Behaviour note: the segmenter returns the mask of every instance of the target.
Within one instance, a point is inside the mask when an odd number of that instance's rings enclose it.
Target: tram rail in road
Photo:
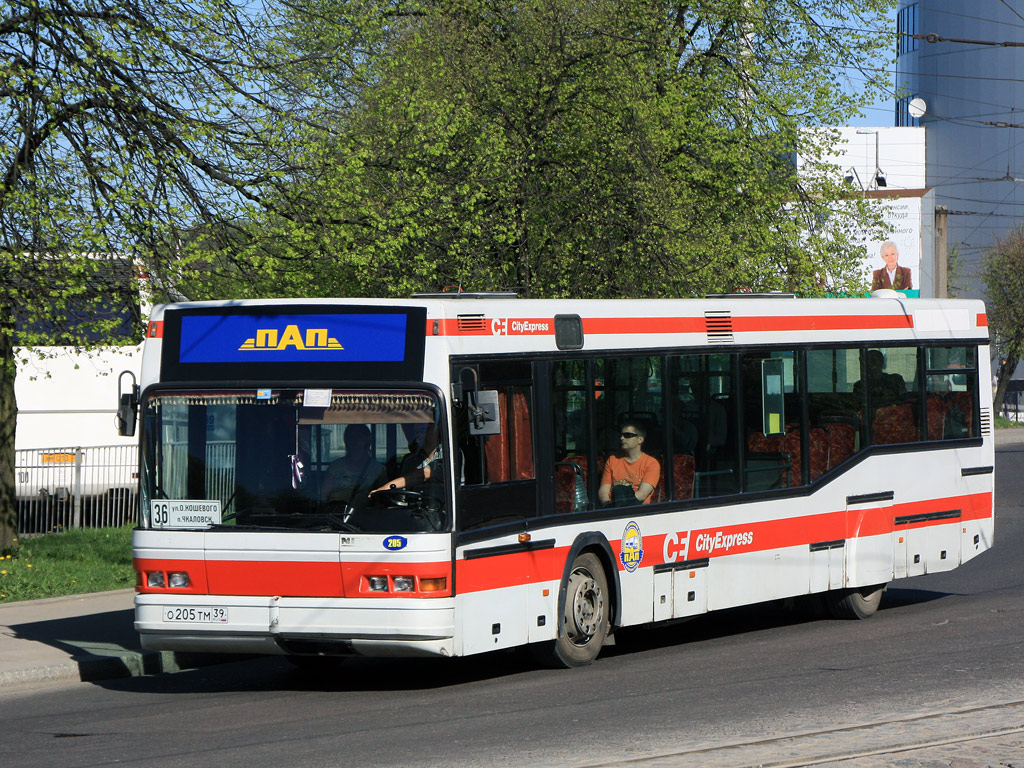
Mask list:
[[[896,759],[902,768],[911,768],[940,765],[989,766],[1024,766],[1024,701],[1013,701],[946,712],[919,713],[908,717],[773,738],[691,749],[621,761],[594,763],[586,768],[720,768],[802,768],[812,766],[828,768],[890,768]]]

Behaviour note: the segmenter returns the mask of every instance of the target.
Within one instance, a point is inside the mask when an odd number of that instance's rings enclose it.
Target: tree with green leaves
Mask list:
[[[893,39],[879,34],[890,0],[860,2],[713,0],[687,4],[646,0],[486,0],[371,2],[367,0],[294,0],[280,10],[287,37],[279,42],[301,64],[275,72],[275,103],[300,117],[287,163],[300,170],[273,213],[257,225],[280,242],[279,270],[303,263],[325,293],[397,296],[456,283],[473,289],[510,287],[527,296],[684,296],[731,290],[788,290],[808,294],[864,291],[855,257],[854,224],[870,216],[862,198],[842,208],[829,204],[842,193],[823,171],[795,175],[791,160],[804,127],[844,123],[856,106],[840,75],[869,69]]]
[[[198,226],[249,219],[246,208],[271,186],[277,169],[261,162],[265,115],[256,63],[265,26],[252,5],[223,0],[10,0],[0,15],[0,548],[10,546],[15,536],[14,456],[16,351],[54,344],[88,347],[102,342],[112,325],[122,320],[98,309],[111,306],[112,265],[129,260],[160,275],[173,275],[181,263],[175,243]]]
[[[997,387],[994,399],[994,407],[996,414],[1002,411],[1008,385],[1024,353],[1024,226],[1019,226],[1004,237],[998,238],[983,257],[981,275],[986,288],[986,303],[988,323],[999,361],[997,369]]]
[[[402,296],[455,283],[473,289],[510,287],[527,296],[684,296],[724,290],[791,290],[806,294],[863,290],[851,227],[867,215],[862,201],[836,212],[837,189],[824,171],[796,174],[790,161],[803,127],[843,123],[857,105],[838,74],[871,70],[893,39],[878,32],[892,0],[707,0],[686,4],[657,0],[263,0],[12,0],[0,17],[0,469],[0,547],[13,536],[14,361],[16,344],[91,343],[79,309],[104,291],[105,258],[116,254],[142,265],[156,287],[198,298],[341,295]],[[93,333],[102,333],[104,318],[92,318]]]

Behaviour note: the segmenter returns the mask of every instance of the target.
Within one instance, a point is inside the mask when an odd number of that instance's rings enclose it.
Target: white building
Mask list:
[[[43,357],[30,350],[18,350],[19,363],[15,383],[15,393],[18,407],[15,440],[17,449],[47,449],[136,444],[137,438],[119,437],[114,420],[118,403],[118,374],[124,370],[131,370],[138,376],[141,360],[141,345],[76,353],[71,348],[55,347],[40,348]],[[130,383],[125,376],[125,387]]]
[[[913,279],[912,288],[902,292],[911,297],[931,297],[944,295],[943,278],[939,273],[944,262],[936,256],[935,193],[925,185],[926,137],[925,129],[910,127],[901,128],[885,127],[860,128],[844,127],[825,130],[838,133],[838,141],[820,158],[830,176],[845,180],[852,190],[878,200],[889,229],[881,239],[868,234],[863,235],[864,249],[858,256],[863,262],[865,281],[870,285],[873,272],[884,267],[880,252],[883,242],[892,241],[898,246],[899,265],[910,268]],[[821,131],[809,130],[804,133],[804,142],[814,142]],[[809,159],[803,154],[797,154],[798,171],[805,170]]]
[[[836,167],[855,188],[895,190],[921,189],[927,186],[925,173],[926,151],[926,131],[921,128],[867,127],[843,127],[833,129],[839,133],[839,140],[833,151],[821,158]]]

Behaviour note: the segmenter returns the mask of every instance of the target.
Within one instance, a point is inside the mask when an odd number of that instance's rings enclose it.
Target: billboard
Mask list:
[[[923,200],[921,196],[883,198],[878,200],[886,226],[884,239],[866,240],[863,267],[864,278],[872,289],[890,288],[912,298],[922,296],[922,287],[928,282],[922,272],[922,237],[930,227],[924,227]],[[930,290],[923,295],[933,295]]]

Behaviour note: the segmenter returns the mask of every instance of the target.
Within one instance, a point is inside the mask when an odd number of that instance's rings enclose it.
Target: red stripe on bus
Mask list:
[[[913,318],[908,315],[857,315],[855,316],[778,316],[756,317],[733,317],[732,324],[734,332],[760,332],[858,330],[913,329]]]
[[[523,552],[468,560],[457,560],[456,565],[457,588],[459,593],[473,592],[517,586],[533,582],[553,581],[561,578],[569,548],[566,546],[549,549]]]
[[[910,329],[914,327],[912,315],[853,315],[849,316],[785,316],[731,317],[731,330],[738,333],[759,332],[802,332],[813,331]],[[499,318],[495,317],[460,323],[457,319],[428,319],[426,327],[426,336],[499,336],[552,335],[554,331],[553,318]],[[704,317],[622,317],[618,318],[582,318],[583,334],[615,335],[620,334],[671,334],[706,333],[708,329]],[[983,321],[983,316],[979,316],[979,326]]]
[[[992,517],[992,494],[988,492],[972,495],[796,517],[643,536],[644,553],[639,567],[651,567],[667,562],[717,557],[806,545],[894,533],[896,517],[959,510],[960,516],[953,521],[949,518],[911,523],[911,527],[956,524],[969,520],[985,519]],[[458,592],[463,593],[518,586],[532,582],[551,581],[561,579],[568,547],[457,561]],[[620,572],[625,570],[620,557],[622,543],[618,540],[609,542],[617,561],[616,566]],[[678,539],[666,548],[665,541],[673,535]],[[666,549],[675,556],[666,561]]]
[[[481,317],[467,320],[451,319],[428,319],[426,325],[426,336],[547,336],[554,335],[554,322],[552,318],[494,317]]]
[[[209,594],[242,595],[270,595],[286,597],[344,597],[339,562],[272,561],[268,560],[246,561],[207,560]]]
[[[410,593],[392,592],[394,576],[412,576],[418,591],[423,579],[445,579],[444,589],[413,593],[419,596],[440,597],[451,595],[450,562],[408,563],[400,562],[276,561],[268,559],[256,561],[244,560],[191,560],[135,559],[135,570],[144,575],[138,591],[146,593],[177,594],[270,595],[300,597],[409,597]],[[145,574],[152,571],[189,573],[191,585],[188,589],[146,587]],[[369,591],[367,576],[389,576],[389,590],[385,592]]]
[[[640,318],[583,318],[582,322],[584,334],[637,334],[660,333],[705,333],[707,329],[704,318],[678,317],[644,317]]]

